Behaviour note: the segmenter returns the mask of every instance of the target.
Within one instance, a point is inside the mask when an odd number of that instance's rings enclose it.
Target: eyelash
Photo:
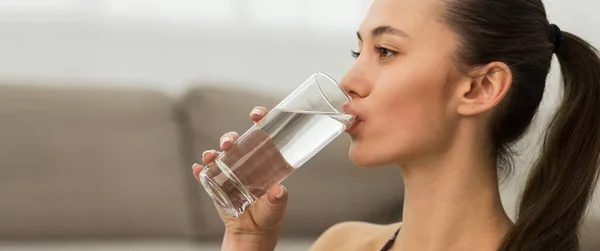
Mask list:
[[[378,46],[374,46],[374,50],[376,54],[377,54],[383,59],[391,57],[396,55],[398,52],[382,47]],[[352,57],[356,59],[357,58],[360,56],[361,52],[357,52],[352,50],[351,53],[352,53]]]

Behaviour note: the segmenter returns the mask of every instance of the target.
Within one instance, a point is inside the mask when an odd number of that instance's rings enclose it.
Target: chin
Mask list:
[[[369,168],[370,167],[378,167],[387,165],[392,164],[393,161],[389,161],[382,155],[380,151],[373,151],[374,148],[363,147],[359,144],[353,142],[350,147],[349,152],[349,157],[352,163],[359,167]]]

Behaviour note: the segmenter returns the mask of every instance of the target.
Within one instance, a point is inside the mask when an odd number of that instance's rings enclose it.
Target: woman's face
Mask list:
[[[447,149],[455,128],[457,116],[454,102],[444,94],[452,91],[452,83],[457,81],[459,75],[452,64],[456,48],[455,34],[441,20],[440,0],[375,0],[358,31],[358,56],[354,65],[341,81],[342,87],[352,96],[360,121],[356,127],[349,132],[352,138],[350,157],[353,162],[360,166],[378,166],[396,163],[401,165],[416,161],[428,160],[442,153]]]

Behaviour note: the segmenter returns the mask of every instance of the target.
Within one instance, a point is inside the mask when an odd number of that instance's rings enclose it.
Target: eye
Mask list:
[[[380,55],[378,56],[383,59],[391,57],[396,55],[397,53],[398,52],[387,49],[383,47],[375,46],[374,48],[376,53]]]
[[[353,58],[357,59],[360,55],[360,52],[357,52],[353,50],[351,50],[351,54]]]

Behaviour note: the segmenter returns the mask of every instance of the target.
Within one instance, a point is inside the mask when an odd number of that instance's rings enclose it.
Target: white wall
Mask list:
[[[72,79],[97,82],[110,81],[121,83],[148,85],[170,91],[178,92],[192,81],[205,81],[212,80],[234,84],[251,84],[257,87],[288,91],[315,71],[326,71],[339,78],[352,61],[349,52],[353,44],[345,40],[343,35],[333,32],[317,32],[295,30],[259,29],[247,30],[230,27],[220,29],[200,26],[180,26],[169,24],[155,24],[146,27],[140,24],[96,23],[77,23],[53,21],[39,22],[0,22],[0,33],[3,37],[0,41],[0,78],[55,79]]]
[[[289,0],[221,0],[217,3],[235,2],[243,5],[232,10],[225,4],[215,5],[215,1],[188,1],[90,0],[84,1],[62,0],[44,1],[24,0],[0,1],[0,79],[10,79],[75,80],[97,82],[111,82],[150,86],[177,93],[195,81],[211,81],[226,82],[236,85],[252,85],[256,88],[287,93],[312,73],[321,70],[339,79],[351,64],[350,50],[356,47],[354,31],[367,9],[362,0],[343,0],[354,7],[340,12],[336,5],[318,4],[319,1]],[[28,2],[37,8],[27,8],[28,4],[22,2]]]
[[[217,82],[276,92],[282,95],[290,91],[313,72],[324,70],[338,80],[353,62],[348,50],[355,48],[355,30],[367,9],[368,0],[219,0],[220,5],[214,5],[215,1],[191,1],[183,0],[159,1],[123,0],[0,0],[0,79],[58,81],[63,80],[78,81],[83,84],[105,84],[149,86],[176,94],[180,93],[189,85]],[[564,30],[572,32],[600,46],[600,17],[597,13],[600,3],[596,0],[546,0],[550,19]],[[558,73],[556,65],[552,71],[545,99],[535,129],[523,142],[527,150],[523,155],[515,175],[503,185],[503,199],[510,214],[514,214],[514,204],[525,173],[532,160],[533,150],[538,143],[539,131],[547,123],[543,120],[552,110],[558,98]],[[596,198],[595,204],[600,212],[600,201]]]

